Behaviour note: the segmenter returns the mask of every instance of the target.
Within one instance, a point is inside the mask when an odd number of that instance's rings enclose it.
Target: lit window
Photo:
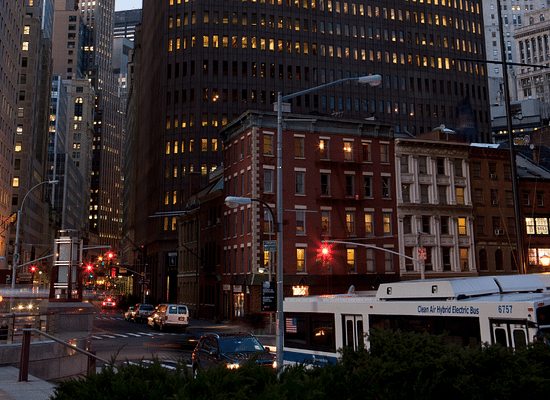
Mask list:
[[[296,264],[297,272],[305,272],[306,270],[305,265],[306,267],[305,258],[305,253],[306,253],[304,248],[296,248]]]
[[[349,141],[344,141],[344,160],[347,161],[352,161],[353,159],[353,142]]]
[[[356,260],[355,249],[353,248],[350,248],[346,249],[346,260],[349,274],[350,273],[355,273],[356,271]]]
[[[15,152],[21,152],[22,148],[22,142],[18,142],[20,141],[16,142],[15,147]]]
[[[467,234],[466,223],[466,218],[462,217],[461,217],[459,218],[458,219],[458,227],[459,235],[465,235]]]
[[[355,233],[355,213],[352,211],[347,211],[346,214],[346,227],[349,235],[354,235]]]

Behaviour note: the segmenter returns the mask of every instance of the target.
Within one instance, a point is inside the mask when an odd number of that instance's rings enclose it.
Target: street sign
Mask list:
[[[275,312],[277,307],[276,306],[276,282],[265,281],[262,285],[262,312]]]
[[[418,259],[421,260],[426,260],[427,258],[426,248],[419,248],[418,251]]]
[[[263,250],[264,252],[267,251],[273,252],[277,250],[277,241],[275,240],[264,240],[263,243]]]
[[[140,280],[139,279],[138,284],[143,285],[147,285],[151,282],[148,280]]]

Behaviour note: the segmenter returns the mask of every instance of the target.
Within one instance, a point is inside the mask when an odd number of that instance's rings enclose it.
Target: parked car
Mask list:
[[[199,370],[204,370],[215,367],[220,364],[225,364],[227,368],[232,369],[238,368],[249,360],[254,358],[256,363],[276,368],[276,363],[274,355],[266,348],[262,345],[256,337],[249,333],[207,333],[202,336],[192,354],[192,363],[193,373],[195,377]]]
[[[135,322],[143,322],[147,321],[148,317],[153,313],[154,309],[153,305],[147,304],[138,303],[135,307],[132,320]]]
[[[102,308],[116,308],[117,303],[116,303],[115,299],[108,297],[102,301]]]
[[[155,329],[156,327],[155,320],[157,317],[158,312],[160,305],[159,305],[155,307],[153,312],[147,319],[147,324],[153,328]]]
[[[152,324],[153,328],[157,328],[162,331],[171,328],[183,331],[186,330],[189,323],[189,313],[187,305],[169,304],[162,304],[158,306],[152,318],[153,319]]]
[[[125,321],[132,321],[133,319],[133,315],[135,308],[135,306],[130,306],[126,312],[124,313],[124,317]]]

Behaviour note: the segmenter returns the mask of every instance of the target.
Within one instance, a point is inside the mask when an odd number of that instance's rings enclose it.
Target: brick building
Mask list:
[[[476,245],[476,259],[480,275],[492,275],[500,273],[518,273],[517,246],[513,191],[509,149],[497,145],[485,144],[471,144],[469,153],[471,169],[471,184],[473,200],[475,224],[474,233]]]
[[[283,130],[283,247],[284,295],[344,293],[353,285],[359,290],[371,289],[380,282],[398,280],[398,259],[393,253],[363,246],[365,244],[397,252],[397,222],[395,218],[395,183],[393,157],[393,129],[391,125],[368,121],[356,121],[315,116],[292,115],[290,119],[285,120]],[[224,306],[224,316],[235,317],[260,312],[261,285],[275,269],[273,253],[263,251],[264,240],[277,239],[269,210],[259,203],[253,202],[249,205],[223,209],[223,244],[220,276],[224,298],[229,300]],[[241,196],[261,200],[274,210],[276,206],[276,114],[248,110],[221,131],[224,142],[224,196]],[[323,258],[319,253],[324,244],[330,248],[329,255]],[[329,243],[329,239],[347,243]]]

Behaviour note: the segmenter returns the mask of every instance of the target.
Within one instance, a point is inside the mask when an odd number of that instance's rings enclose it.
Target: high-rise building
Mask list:
[[[486,64],[478,61],[486,58],[481,1],[476,0],[419,2],[415,1],[355,1],[309,0],[215,1],[187,2],[175,0],[144,0],[143,12],[140,65],[136,65],[136,81],[140,91],[136,127],[137,156],[136,161],[136,244],[146,245],[148,264],[153,266],[151,280],[153,296],[162,299],[166,294],[168,253],[176,248],[176,216],[188,207],[188,196],[207,184],[208,172],[222,165],[221,147],[218,136],[219,129],[248,109],[272,110],[278,93],[289,94],[341,79],[371,74],[382,74],[382,84],[375,88],[351,82],[328,87],[296,97],[291,101],[292,113],[327,115],[355,119],[372,119],[395,124],[395,131],[415,135],[443,125],[457,131],[472,141],[487,141],[490,134]]]
[[[118,86],[112,63],[113,49],[114,16],[115,0],[107,0],[99,2],[80,2],[79,7],[83,21],[90,29],[90,37],[89,44],[84,48],[85,58],[84,73],[90,80],[95,90],[95,111],[91,182],[90,221],[90,230],[92,235],[97,235],[97,243],[104,245],[110,245],[116,250],[119,244],[122,216],[121,208],[122,190],[122,118],[120,100],[118,96]]]
[[[546,0],[521,0],[509,3],[499,1],[499,0],[483,1],[484,26],[486,51],[486,60],[496,62],[487,64],[487,72],[489,83],[489,98],[491,104],[495,104],[504,105],[505,97],[503,79],[503,67],[501,64],[502,59],[501,36],[504,40],[505,52],[505,58],[507,62],[512,63],[525,62],[520,60],[514,36],[514,30],[528,25],[528,18],[526,14],[544,8],[547,4]],[[512,101],[518,100],[518,91],[522,88],[516,84],[516,73],[519,67],[513,66],[509,66],[508,77],[509,75],[509,83],[510,97]],[[502,26],[502,33],[501,33],[498,20],[498,7],[501,6]]]
[[[13,243],[19,243],[19,265],[32,260],[42,255],[51,254],[52,244],[49,232],[51,209],[45,195],[45,185],[32,190],[36,185],[46,180],[47,162],[47,149],[51,78],[51,12],[52,0],[43,0],[25,3],[25,14],[23,18],[22,43],[18,92],[17,130],[15,135],[14,174],[14,183],[11,212],[16,213],[21,209],[20,236],[16,238],[16,226],[11,229]],[[23,266],[17,272],[19,282],[31,280],[30,266]]]
[[[0,109],[0,140],[3,150],[0,155],[0,268],[7,269],[7,262],[11,217],[12,185],[19,182],[14,179],[13,169],[14,149],[12,143],[14,143],[19,124],[17,120],[19,112],[18,108],[18,89],[21,66],[23,26],[24,0],[7,0],[0,3],[0,32],[2,32],[2,46],[0,46],[0,69],[2,73],[2,79],[0,79],[0,91],[2,95],[2,103]],[[5,283],[5,274],[1,283]]]
[[[114,38],[126,38],[130,40],[130,41],[134,41],[135,34],[136,30],[136,26],[141,23],[142,17],[142,9],[136,9],[132,10],[121,11],[115,12],[115,17]]]

